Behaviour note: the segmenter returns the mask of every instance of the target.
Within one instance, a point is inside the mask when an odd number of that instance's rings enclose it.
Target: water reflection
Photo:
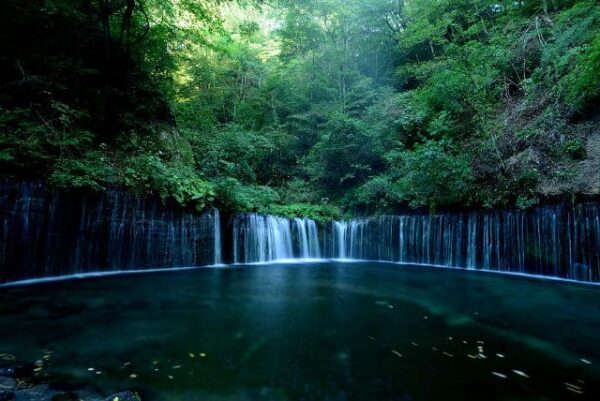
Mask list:
[[[154,400],[218,400],[249,399],[282,400],[352,400],[573,399],[596,399],[600,394],[600,315],[598,308],[599,288],[492,275],[475,275],[460,271],[399,267],[395,265],[321,263],[317,264],[252,266],[119,277],[109,277],[3,290],[0,294],[0,353],[9,353],[24,361],[44,360],[41,371],[52,376],[96,383],[108,391],[137,387]]]

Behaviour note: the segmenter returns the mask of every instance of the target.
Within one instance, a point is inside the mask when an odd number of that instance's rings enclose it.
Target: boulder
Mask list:
[[[51,401],[79,401],[80,397],[76,394],[72,392],[65,392],[61,393],[58,393],[52,396]]]
[[[4,391],[4,392],[8,391],[13,390],[16,388],[16,382],[13,378],[9,377],[0,376],[0,391]]]
[[[106,398],[104,401],[141,401],[141,399],[137,393],[129,391],[124,391],[126,392],[122,392],[114,394]]]
[[[0,391],[0,401],[11,401],[15,399],[15,394],[12,392]]]

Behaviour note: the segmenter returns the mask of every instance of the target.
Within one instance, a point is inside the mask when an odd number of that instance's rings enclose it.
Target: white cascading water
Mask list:
[[[600,203],[588,203],[580,205],[543,207],[529,211],[495,211],[452,213],[429,215],[419,214],[333,222],[319,231],[316,223],[309,219],[292,219],[252,214],[237,215],[226,239],[217,209],[198,215],[130,196],[118,191],[111,191],[99,197],[82,197],[74,208],[70,196],[59,191],[47,192],[43,184],[0,182],[0,281],[104,271],[134,270],[148,268],[202,266],[222,263],[232,257],[236,263],[267,262],[276,260],[329,258],[373,260],[458,267],[551,276],[583,281],[600,281]]]
[[[267,260],[274,260],[289,259],[293,258],[291,229],[289,219],[271,216],[266,216],[267,223],[268,243],[267,250]]]
[[[211,265],[220,255],[220,243],[215,243],[215,212],[193,213],[147,199],[137,198],[124,192],[113,190],[94,196],[79,196],[75,198],[68,191],[48,190],[42,182],[36,183],[0,181],[0,282],[111,271],[137,270]]]
[[[214,216],[213,214],[214,222],[214,265],[222,265],[222,250],[221,231],[220,218],[220,214],[218,209],[214,209]]]
[[[321,256],[317,226],[314,220],[306,218],[295,218],[294,220],[297,237],[298,248],[300,252],[300,257],[304,259],[309,259],[320,258]]]
[[[319,242],[319,238],[317,226],[315,221],[311,219],[306,219],[306,218],[302,220],[304,220],[308,228],[308,239],[309,249],[308,258],[321,258],[321,252]]]
[[[302,258],[309,258],[310,251],[309,250],[308,234],[306,224],[306,219],[295,218],[294,220],[297,230],[299,234],[298,239],[300,243],[301,253]]]
[[[292,220],[285,218],[267,215],[248,214],[240,216],[234,220],[233,229],[233,255],[235,263],[270,262],[268,261],[295,259],[313,259],[321,257],[318,232],[316,224],[313,220],[305,218]]]
[[[600,208],[586,205],[571,209],[556,207],[541,208],[533,212],[513,211],[483,213],[479,212],[431,215],[384,216],[372,219],[334,222],[332,226],[332,242],[328,256],[341,259],[361,259],[432,265],[555,276],[584,281],[596,280],[600,273]]]
[[[337,249],[337,258],[342,259],[346,259],[347,257],[346,246],[348,226],[348,223],[344,221],[337,221],[333,223],[334,235],[334,248]]]

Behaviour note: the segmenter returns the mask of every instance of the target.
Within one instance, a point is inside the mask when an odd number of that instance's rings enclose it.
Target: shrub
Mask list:
[[[55,165],[48,179],[49,184],[56,187],[67,188],[77,188],[88,189],[96,191],[104,190],[115,182],[116,171],[113,166],[109,162],[104,154],[100,152],[92,151],[86,154],[84,159],[61,159]]]
[[[396,180],[393,184],[394,190],[399,199],[407,200],[411,207],[428,207],[433,210],[439,205],[454,205],[469,202],[469,191],[472,181],[471,171],[468,158],[465,154],[457,155],[451,154],[441,142],[430,141],[422,145],[417,146],[414,151],[404,151],[399,154],[399,158],[396,162]]]
[[[146,154],[140,154],[126,160],[126,172],[122,183],[136,192],[158,195],[164,201],[170,198],[176,201],[183,206],[193,206],[200,210],[204,209],[214,199],[215,191],[209,182],[202,179],[187,165],[169,165],[163,162],[158,156]]]
[[[329,205],[317,205],[298,203],[299,204],[283,205],[272,205],[259,209],[260,213],[269,214],[292,218],[299,217],[306,217],[321,222],[326,222],[339,219],[341,215],[340,210],[336,207]]]
[[[215,181],[215,189],[218,200],[219,206],[228,211],[249,212],[257,212],[273,204],[277,203],[280,199],[278,193],[270,187],[254,185],[244,185],[234,178],[229,177]]]

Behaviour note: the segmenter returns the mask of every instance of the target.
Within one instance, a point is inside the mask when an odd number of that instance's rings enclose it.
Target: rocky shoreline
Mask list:
[[[13,354],[0,354],[0,401],[142,401],[141,397],[134,391],[127,390],[112,394],[108,394],[96,386],[84,383],[57,380],[52,378],[43,370],[49,358],[49,354],[45,354],[43,359],[32,362],[19,362]]]

